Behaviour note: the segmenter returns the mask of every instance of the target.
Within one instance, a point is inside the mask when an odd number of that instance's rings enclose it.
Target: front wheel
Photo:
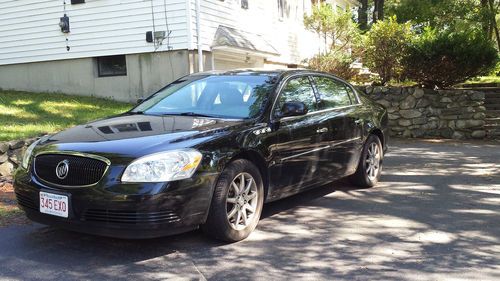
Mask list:
[[[377,184],[380,178],[382,169],[383,152],[381,143],[379,138],[374,135],[370,135],[365,143],[356,172],[350,178],[353,183],[359,186],[364,187],[372,187]]]
[[[264,191],[262,178],[258,169],[248,160],[241,159],[231,162],[222,172],[216,185],[210,209],[206,223],[202,227],[203,231],[214,238],[230,242],[235,242],[245,239],[256,227],[260,218],[264,199]]]

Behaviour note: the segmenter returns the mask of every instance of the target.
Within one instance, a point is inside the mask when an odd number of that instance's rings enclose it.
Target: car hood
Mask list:
[[[74,151],[84,153],[103,155],[110,157],[136,157],[169,149],[192,147],[221,135],[230,132],[230,128],[241,125],[245,122],[241,120],[218,119],[186,116],[163,116],[141,115],[122,115],[115,117],[96,121],[74,127],[58,133],[40,142],[37,151]]]

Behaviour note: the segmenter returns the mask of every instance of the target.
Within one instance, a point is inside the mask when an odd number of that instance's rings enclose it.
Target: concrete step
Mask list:
[[[484,105],[487,110],[500,110],[500,104],[493,104],[485,102],[485,104]]]
[[[500,130],[488,130],[486,134],[488,138],[500,138]]]
[[[496,123],[490,124],[492,123],[486,123],[485,125],[484,123],[484,128],[487,130],[493,130],[500,129],[500,123]]]
[[[485,97],[486,99],[495,98],[500,98],[500,88],[498,92],[494,91],[482,91],[485,93]]]
[[[486,117],[500,117],[500,110],[486,110]]]
[[[500,96],[498,97],[492,97],[494,98],[486,97],[485,100],[485,104],[500,104]]]

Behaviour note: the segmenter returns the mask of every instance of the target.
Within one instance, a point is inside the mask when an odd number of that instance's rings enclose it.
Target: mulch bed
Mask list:
[[[25,217],[24,213],[17,206],[17,205],[11,179],[0,178],[0,227],[3,227],[15,225],[30,224],[29,220]]]

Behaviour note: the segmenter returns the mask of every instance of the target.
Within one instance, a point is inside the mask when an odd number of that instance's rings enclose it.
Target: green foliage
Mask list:
[[[398,23],[396,17],[392,17],[383,21],[379,21],[373,25],[370,31],[366,34],[364,58],[364,64],[372,71],[379,74],[382,82],[384,84],[392,79],[399,80],[403,71],[402,60],[406,53],[408,43],[414,35],[411,30],[409,22],[402,24]]]
[[[308,62],[309,64],[309,68],[320,71],[331,73],[336,75],[346,80],[351,80],[356,75],[358,71],[350,67],[353,62],[354,62],[354,58],[350,54],[339,52],[331,52],[326,54],[320,54],[312,58]]]
[[[482,23],[488,20],[488,10],[481,6],[481,0],[393,0],[388,3],[387,8],[388,14],[395,15],[401,23],[410,21],[414,24],[416,28],[423,32],[423,27],[430,26],[439,29],[451,29],[455,30],[474,29],[478,29],[482,28]]]
[[[51,133],[93,120],[104,117],[124,112],[130,108],[130,104],[116,102],[109,100],[92,97],[71,96],[67,95],[52,93],[35,93],[8,91],[0,91],[0,141],[4,141],[31,137],[46,133]]]
[[[407,49],[407,54],[403,61],[405,69],[405,76],[428,87],[447,87],[460,83],[477,76],[487,74],[493,69],[498,59],[498,54],[491,41],[486,38],[483,34],[471,31],[454,32],[450,31],[443,31],[439,32],[434,29],[426,28],[423,34],[413,41]]]
[[[358,51],[361,40],[360,32],[352,18],[351,12],[340,9],[334,9],[330,4],[324,3],[314,6],[311,15],[304,15],[304,24],[307,29],[316,33],[323,39],[325,52],[319,54],[315,56],[307,61],[309,68],[317,70],[331,73],[348,80],[352,78],[358,72],[350,67],[354,60],[353,54]]]
[[[353,21],[351,12],[340,9],[334,9],[330,4],[322,3],[319,5],[315,5],[311,15],[304,15],[304,25],[306,29],[315,32],[322,38],[325,43],[325,50],[342,51],[347,51],[359,42],[360,38],[360,33],[355,22]]]

